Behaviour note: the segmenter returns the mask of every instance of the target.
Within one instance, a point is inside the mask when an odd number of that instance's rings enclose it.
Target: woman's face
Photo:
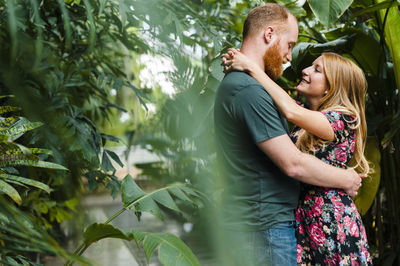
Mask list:
[[[297,87],[298,92],[304,96],[307,100],[314,99],[321,99],[326,94],[327,86],[327,82],[324,70],[322,55],[314,61],[312,65],[304,69],[303,68],[301,81]]]

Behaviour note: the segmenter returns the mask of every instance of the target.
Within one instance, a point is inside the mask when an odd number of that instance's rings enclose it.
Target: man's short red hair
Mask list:
[[[244,23],[243,32],[243,41],[247,37],[257,33],[261,30],[268,26],[274,26],[279,31],[285,31],[287,22],[289,16],[293,16],[288,9],[281,5],[272,3],[269,3],[264,5],[256,7],[249,12],[247,17]]]

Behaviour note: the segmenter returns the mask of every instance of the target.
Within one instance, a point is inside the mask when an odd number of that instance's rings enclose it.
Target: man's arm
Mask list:
[[[331,166],[325,163],[313,156],[302,152],[293,144],[288,135],[283,135],[263,141],[257,144],[260,149],[287,175],[300,181],[314,185],[325,187],[340,188],[345,190],[352,197],[356,195],[357,191],[361,184],[361,177],[352,169],[343,169]]]

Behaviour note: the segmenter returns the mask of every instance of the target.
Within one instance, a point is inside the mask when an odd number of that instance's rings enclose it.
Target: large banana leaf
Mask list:
[[[79,250],[79,254],[81,254],[93,243],[105,238],[114,238],[126,240],[128,241],[135,240],[138,246],[143,246],[148,262],[150,259],[156,248],[158,248],[158,255],[160,262],[164,265],[200,265],[200,264],[196,257],[187,245],[176,236],[170,233],[153,233],[141,232],[133,230],[132,233],[122,231],[109,224],[100,224],[94,223],[88,227],[84,233],[84,241],[85,245]]]
[[[345,11],[351,4],[354,0],[323,0],[325,1],[317,0],[309,0],[307,1],[311,9],[316,16],[320,22],[326,26],[329,26],[336,22],[337,20]]]
[[[357,208],[361,215],[365,215],[371,206],[374,200],[379,187],[381,174],[380,163],[381,156],[379,148],[378,141],[375,137],[369,137],[367,143],[365,153],[366,158],[372,163],[371,166],[373,168],[374,172],[362,181],[362,185],[358,192],[358,195],[354,199],[354,203],[356,204]]]
[[[143,246],[148,260],[158,246],[159,248],[159,258],[162,263],[166,265],[200,265],[197,259],[186,245],[177,237],[168,233],[155,234],[134,231],[130,233],[123,232],[109,224],[114,219],[126,210],[132,210],[136,215],[143,211],[148,212],[163,220],[163,216],[158,205],[159,204],[177,212],[181,212],[175,203],[171,195],[185,201],[193,203],[189,196],[199,197],[198,193],[188,187],[188,185],[180,183],[175,183],[149,193],[145,193],[134,181],[129,174],[123,179],[121,187],[122,201],[125,207],[116,213],[103,224],[93,224],[88,227],[84,234],[84,241],[76,250],[73,254],[80,255],[93,243],[104,238],[117,238],[127,240],[135,240],[139,246],[143,242]],[[68,261],[65,265],[72,265],[72,261]]]
[[[388,130],[385,134],[382,140],[381,139],[381,144],[383,147],[387,147],[387,146],[400,129],[400,111],[398,111],[392,118],[392,120],[389,125]]]
[[[330,40],[335,40],[338,38],[342,38],[345,36],[352,36],[352,46],[346,51],[351,52],[352,56],[360,66],[362,69],[377,76],[382,66],[382,61],[384,57],[384,52],[381,47],[378,40],[371,35],[374,33],[370,33],[359,28],[347,27],[344,28],[338,28],[325,33],[325,36]]]
[[[340,38],[338,38],[325,43],[314,43],[302,42],[296,45],[293,50],[293,59],[291,63],[291,69],[295,72],[296,76],[300,74],[301,70],[311,65],[312,63],[322,52],[327,51],[341,52],[350,49],[353,45],[354,40],[352,36],[343,36]],[[285,76],[287,76],[287,71],[285,71]]]
[[[186,244],[180,239],[176,236],[170,233],[153,233],[141,232],[133,230],[133,236],[138,246],[143,245],[146,255],[148,263],[151,256],[156,248],[158,248],[158,257],[160,261],[163,265],[178,265],[182,266],[186,265],[191,266],[197,265],[201,265],[194,254]]]
[[[392,0],[387,0],[379,3],[373,4],[371,4],[371,1],[365,1],[363,4],[358,1],[354,1],[353,3],[355,7],[360,6],[362,7],[362,9],[353,14],[350,18],[349,21],[353,20],[354,18],[367,13],[371,13],[382,9],[386,9],[391,7],[395,7],[400,5],[400,2],[395,2]]]
[[[134,181],[132,177],[129,175],[124,178],[121,185],[122,197],[122,201],[126,209],[129,209],[136,213],[144,211],[149,212],[162,220],[163,220],[163,216],[158,206],[160,204],[174,211],[181,212],[177,206],[171,196],[171,194],[182,199],[192,201],[184,194],[191,193],[196,193],[191,190],[187,188],[186,184],[176,183],[168,186],[154,191],[150,193],[146,194]]]
[[[385,22],[384,29],[384,35],[386,43],[390,51],[394,67],[394,70],[398,89],[400,86],[400,28],[400,11],[397,5],[394,5],[396,1],[392,1],[393,3],[393,7],[389,8],[388,12],[386,13],[387,10],[379,10],[381,23]],[[380,0],[375,1],[379,4],[386,1]]]
[[[93,243],[105,238],[117,238],[127,240],[132,240],[132,237],[118,229],[109,224],[101,224],[95,223],[91,225],[90,225],[85,231],[83,235],[84,239],[84,243],[88,246],[92,244]]]

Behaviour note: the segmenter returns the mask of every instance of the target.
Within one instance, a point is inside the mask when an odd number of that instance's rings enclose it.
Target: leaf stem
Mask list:
[[[107,220],[105,223],[106,224],[110,223],[110,222],[126,210],[128,209],[125,208],[123,208],[120,210]]]

